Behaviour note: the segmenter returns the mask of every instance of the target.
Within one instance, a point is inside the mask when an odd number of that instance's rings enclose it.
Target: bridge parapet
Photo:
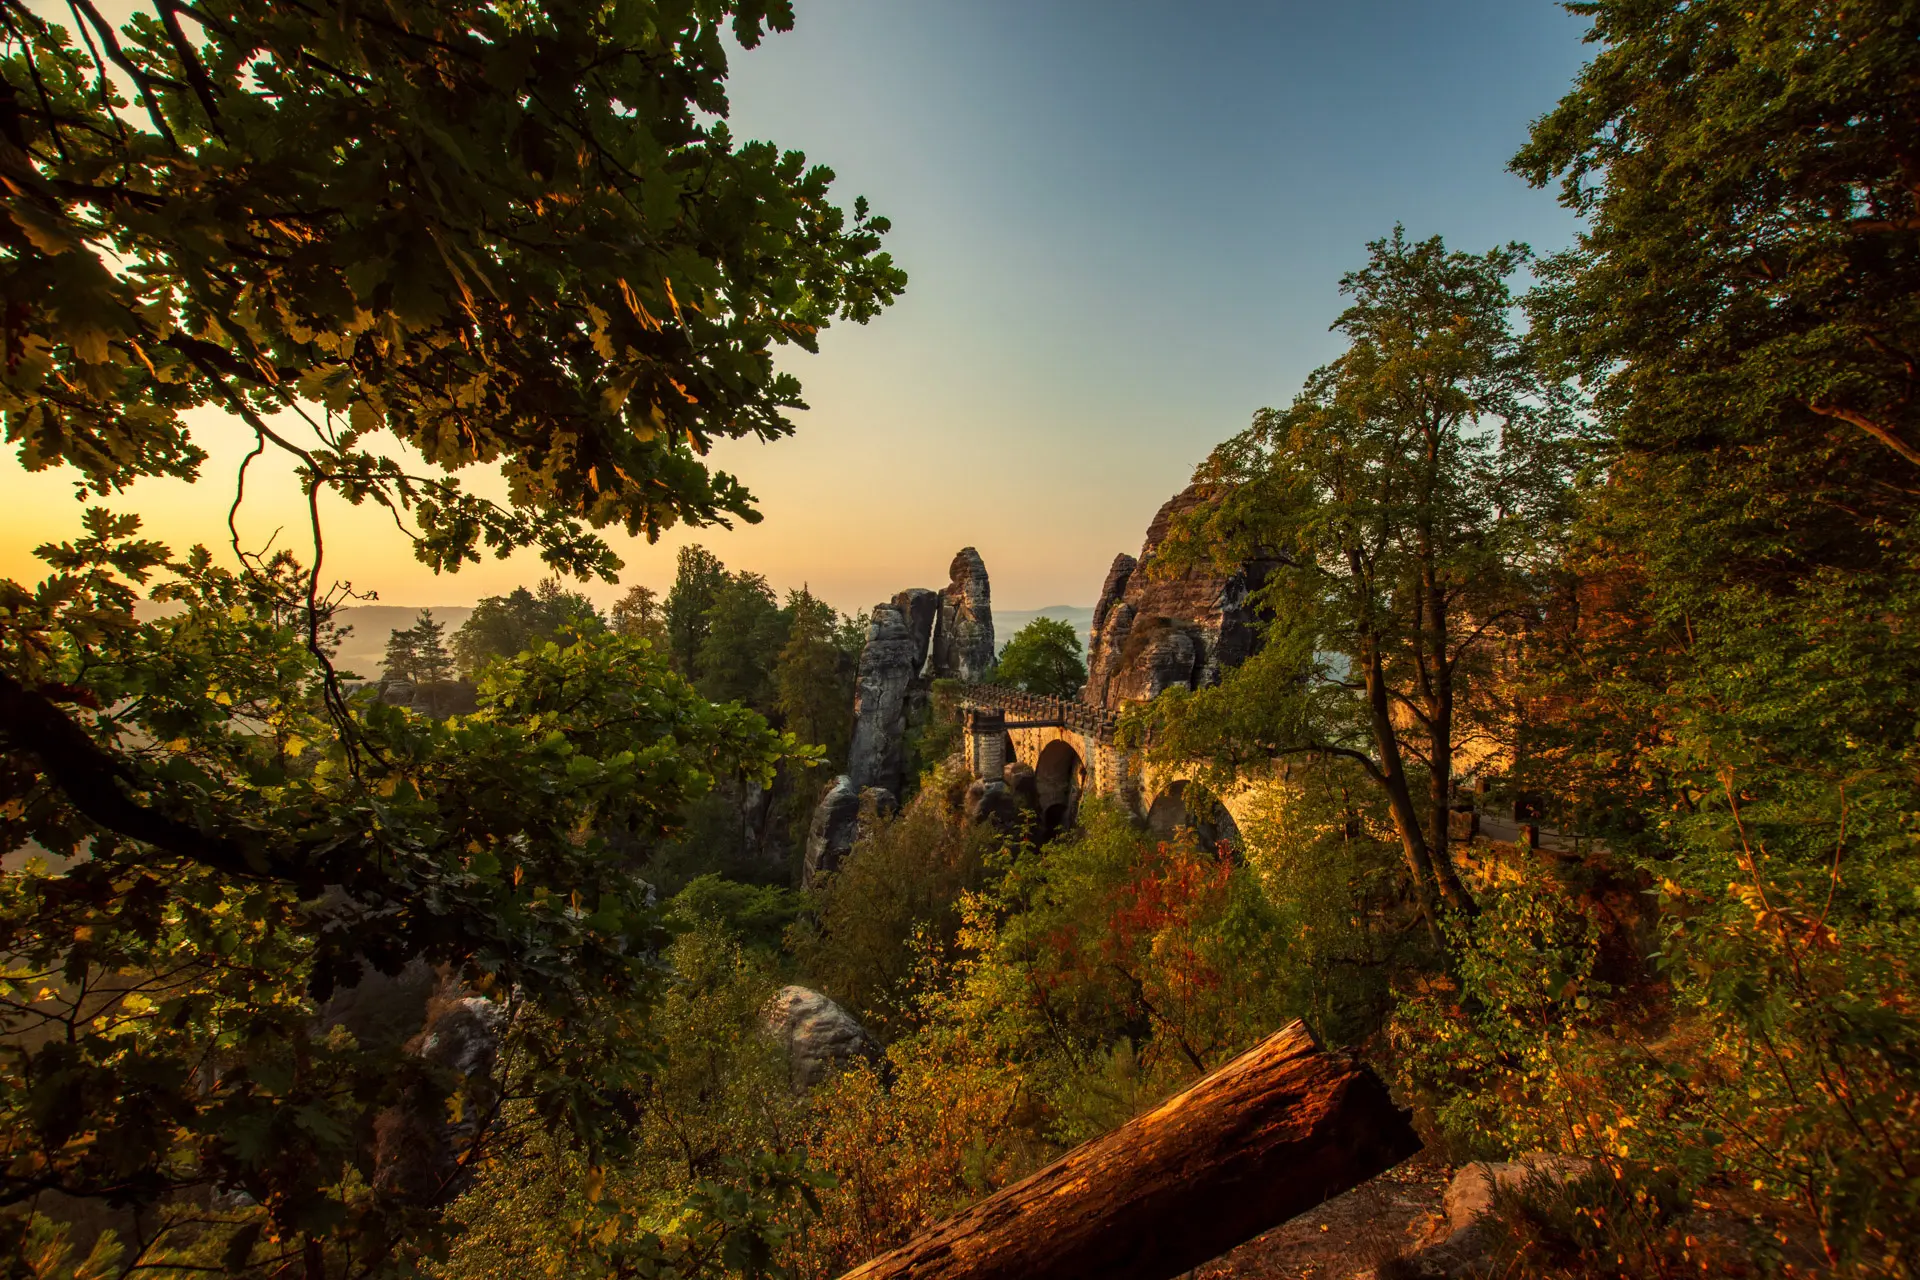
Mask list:
[[[1083,702],[1036,694],[1010,687],[986,684],[968,684],[962,687],[961,700],[965,706],[997,709],[1016,721],[1053,722],[1082,733],[1091,735],[1104,744],[1112,743],[1116,720],[1109,713]]]

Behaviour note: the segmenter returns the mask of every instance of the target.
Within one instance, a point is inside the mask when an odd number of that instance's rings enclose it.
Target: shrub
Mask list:
[[[1761,1274],[1753,1243],[1689,1216],[1690,1203],[1674,1177],[1631,1166],[1596,1165],[1589,1173],[1562,1184],[1537,1175],[1516,1187],[1495,1187],[1491,1211],[1482,1219],[1491,1273],[1507,1280],[1682,1280],[1687,1277],[1743,1277]]]
[[[920,1025],[918,1001],[912,986],[916,959],[909,945],[922,930],[937,950],[951,949],[960,923],[958,902],[964,892],[982,883],[989,851],[998,839],[988,830],[948,822],[930,793],[891,819],[868,814],[861,834],[839,868],[817,890],[815,920],[793,934],[796,962],[824,991],[845,1006],[885,1043]]]

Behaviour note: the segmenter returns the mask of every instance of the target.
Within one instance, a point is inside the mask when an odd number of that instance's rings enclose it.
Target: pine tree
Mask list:
[[[431,685],[451,681],[454,669],[453,658],[444,641],[445,624],[433,620],[431,610],[423,610],[412,630],[415,677],[419,682]]]
[[[657,592],[644,585],[636,584],[612,608],[610,616],[611,630],[622,636],[647,640],[657,649],[665,649],[667,642],[667,632],[664,609]]]
[[[416,642],[416,633],[413,628],[401,629],[396,628],[390,633],[383,661],[382,674],[384,680],[413,682],[417,679],[418,661]]]
[[[837,640],[838,618],[832,608],[816,598],[804,587],[789,594],[787,609],[793,619],[774,671],[775,705],[785,727],[804,743],[824,746],[830,766],[838,768],[847,750],[851,724],[853,670]]]
[[[681,548],[678,555],[676,577],[666,601],[665,616],[671,659],[676,669],[689,678],[697,680],[700,674],[699,655],[710,628],[709,613],[728,574],[719,558],[697,544]]]
[[[763,712],[772,710],[774,695],[772,673],[787,633],[788,619],[762,574],[743,572],[722,579],[706,616],[706,633],[697,653],[697,687],[715,702],[737,702]]]

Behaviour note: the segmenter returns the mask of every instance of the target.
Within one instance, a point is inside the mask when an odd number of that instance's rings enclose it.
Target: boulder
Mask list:
[[[827,786],[815,808],[804,855],[801,888],[811,888],[819,877],[838,869],[857,837],[861,805],[861,793],[850,776],[842,774]]]
[[[997,654],[991,611],[989,578],[983,560],[973,547],[961,549],[950,565],[950,582],[940,595],[938,626],[933,642],[934,654],[933,675],[970,682],[982,680],[992,668]]]
[[[1594,1167],[1591,1161],[1574,1157],[1535,1152],[1509,1162],[1475,1162],[1464,1166],[1455,1173],[1444,1196],[1445,1223],[1437,1224],[1422,1246],[1402,1259],[1402,1274],[1437,1277],[1472,1276],[1484,1269],[1476,1266],[1484,1257],[1489,1246],[1480,1222],[1494,1207],[1496,1190],[1513,1191],[1535,1181],[1561,1185],[1585,1175]]]
[[[1037,813],[1040,808],[1039,790],[1037,774],[1031,766],[1019,761],[1015,761],[1005,766],[1003,776],[1007,787],[1021,806]]]
[[[874,785],[898,794],[904,783],[904,743],[907,696],[919,670],[915,638],[905,613],[899,605],[887,602],[873,607],[857,673],[853,730],[847,771],[856,789]]]
[[[1534,1179],[1553,1184],[1565,1184],[1585,1175],[1594,1167],[1590,1160],[1535,1151],[1510,1162],[1473,1162],[1458,1170],[1450,1183],[1444,1199],[1450,1241],[1458,1239],[1475,1226],[1480,1218],[1492,1210],[1496,1190],[1515,1191]]]
[[[1017,798],[1004,781],[975,779],[968,788],[965,801],[965,815],[968,822],[975,825],[990,822],[999,830],[1010,830],[1019,818],[1019,806]]]
[[[812,1087],[859,1059],[874,1061],[879,1057],[878,1047],[861,1025],[839,1005],[819,992],[797,985],[788,985],[775,994],[762,1012],[766,1031],[787,1050],[791,1084],[797,1093]]]

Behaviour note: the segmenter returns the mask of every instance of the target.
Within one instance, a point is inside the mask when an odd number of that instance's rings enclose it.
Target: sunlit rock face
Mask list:
[[[976,682],[990,671],[995,658],[990,582],[985,564],[975,548],[962,549],[951,562],[949,584],[941,591],[912,587],[871,608],[865,643],[857,666],[854,717],[847,772],[825,791],[816,809],[803,865],[803,884],[837,867],[855,839],[856,820],[864,797],[873,796],[879,809],[889,810],[906,787],[906,739],[911,727],[925,721],[931,682],[942,677]]]
[[[918,676],[925,670],[935,626],[940,610],[941,594],[926,588],[910,588],[895,595],[892,602],[902,613],[915,647],[915,672]]]
[[[935,676],[970,681],[981,681],[993,665],[996,654],[989,579],[983,560],[973,547],[961,549],[950,565],[950,583],[941,594],[937,629],[933,639]]]
[[[1151,523],[1139,558],[1120,554],[1112,564],[1094,612],[1089,658],[1090,677],[1082,697],[1091,704],[1113,712],[1130,703],[1149,700],[1170,687],[1199,688],[1217,682],[1223,671],[1250,657],[1257,643],[1254,613],[1247,600],[1273,569],[1275,560],[1250,560],[1225,573],[1210,565],[1192,566],[1167,575],[1156,571],[1156,558],[1175,521],[1203,501],[1197,487],[1190,486],[1164,504]]]

